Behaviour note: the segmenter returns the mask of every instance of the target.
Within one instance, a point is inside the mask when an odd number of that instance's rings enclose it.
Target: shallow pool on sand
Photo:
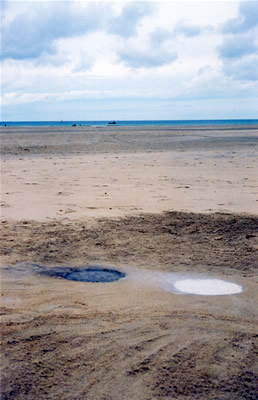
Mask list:
[[[174,283],[174,287],[179,291],[187,294],[204,295],[227,295],[234,294],[242,292],[242,287],[234,283],[229,282],[218,279],[181,279],[183,280],[178,280]]]
[[[34,264],[37,268],[37,273],[53,278],[65,279],[71,281],[95,283],[103,283],[114,282],[126,277],[127,283],[137,284],[141,286],[157,288],[177,294],[186,294],[211,296],[218,295],[228,295],[237,294],[242,292],[242,286],[232,282],[210,277],[191,274],[192,275],[186,275],[170,272],[148,271],[131,267],[126,269],[121,267],[123,271],[111,267],[98,265],[88,265],[84,267],[78,267],[64,266],[48,268],[40,265]]]
[[[113,282],[125,277],[125,273],[118,271],[114,269],[97,267],[93,266],[91,267],[84,268],[64,267],[51,269],[41,272],[41,274],[56,278],[61,278],[73,281],[87,282],[98,283],[96,282],[104,283]]]

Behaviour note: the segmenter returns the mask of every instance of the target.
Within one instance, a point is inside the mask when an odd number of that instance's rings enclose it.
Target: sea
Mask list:
[[[211,119],[209,120],[138,120],[104,121],[37,121],[1,121],[0,126],[17,127],[51,127],[86,126],[152,126],[189,126],[228,125],[251,125],[258,124],[258,119],[217,119],[213,120]]]

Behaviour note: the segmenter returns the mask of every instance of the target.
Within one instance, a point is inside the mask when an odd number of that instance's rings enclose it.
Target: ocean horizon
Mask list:
[[[88,121],[81,121],[75,120],[65,121],[59,120],[61,121],[1,121],[0,124],[1,127],[57,127],[63,127],[75,125],[78,126],[108,126],[106,125],[117,126],[190,126],[227,125],[249,125],[258,124],[258,119],[207,119],[205,120],[110,120]]]

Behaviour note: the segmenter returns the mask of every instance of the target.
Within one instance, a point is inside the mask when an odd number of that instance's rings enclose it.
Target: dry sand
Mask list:
[[[231,126],[224,128],[124,128],[115,127],[101,128],[25,129],[7,128],[2,130],[2,212],[1,216],[2,234],[2,368],[1,377],[2,399],[137,399],[141,400],[160,399],[257,399],[257,293],[256,276],[258,241],[257,193],[257,130],[253,125],[237,129]],[[113,266],[127,274],[126,278],[109,284],[75,282],[43,276],[39,272],[54,266],[69,265],[79,266],[96,264]],[[184,276],[218,278],[242,285],[243,293],[227,296],[204,296],[179,294],[169,289],[171,278]]]
[[[229,128],[183,129],[167,128],[136,130],[129,127],[121,129],[117,128],[78,128],[55,129],[49,132],[46,128],[3,129],[2,150],[3,155],[2,168],[2,218],[43,220],[57,218],[79,219],[86,216],[124,216],[128,214],[144,212],[160,212],[170,210],[201,212],[212,212],[217,211],[256,214],[258,206],[257,172],[258,168],[257,151],[257,130],[249,127],[240,130]]]

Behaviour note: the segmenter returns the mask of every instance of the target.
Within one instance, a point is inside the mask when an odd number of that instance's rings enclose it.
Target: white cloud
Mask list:
[[[169,102],[179,101],[187,103],[187,99],[202,98],[213,99],[216,95],[222,105],[222,97],[243,96],[254,96],[256,85],[257,73],[255,69],[257,42],[253,33],[255,28],[250,9],[237,1],[229,2],[196,2],[192,1],[174,2],[97,2],[63,1],[41,2],[4,2],[4,7],[2,31],[3,35],[2,72],[3,115],[18,106],[21,113],[26,109],[26,104],[33,107],[44,103],[44,109],[50,116],[50,103],[53,110],[65,108],[68,102],[74,102],[78,110],[83,110],[84,101],[93,101],[110,108],[109,99],[113,104],[120,99],[124,105],[128,100],[128,109],[133,110],[133,102],[144,101],[146,114],[149,102],[155,102],[156,108],[165,101],[167,105],[164,110],[169,111]],[[134,107],[139,111],[139,103]],[[39,113],[39,108],[34,111]]]
[[[222,42],[218,47],[218,53],[222,61],[224,73],[228,76],[236,80],[257,81],[258,79],[257,65],[258,55],[258,1],[245,1],[240,3],[239,12],[235,18],[231,19],[224,23],[221,30],[223,34]]]
[[[88,8],[82,8],[78,3],[59,1],[61,2],[54,2],[30,3],[26,2],[19,4],[18,10],[11,5],[8,13],[8,8],[4,15],[2,25],[2,59],[10,58],[19,60],[26,59],[35,59],[46,53],[53,53],[56,51],[55,44],[56,39],[67,38],[82,34],[99,29],[106,23],[106,14],[110,14],[110,7],[107,5],[104,6],[99,3],[89,3]]]

